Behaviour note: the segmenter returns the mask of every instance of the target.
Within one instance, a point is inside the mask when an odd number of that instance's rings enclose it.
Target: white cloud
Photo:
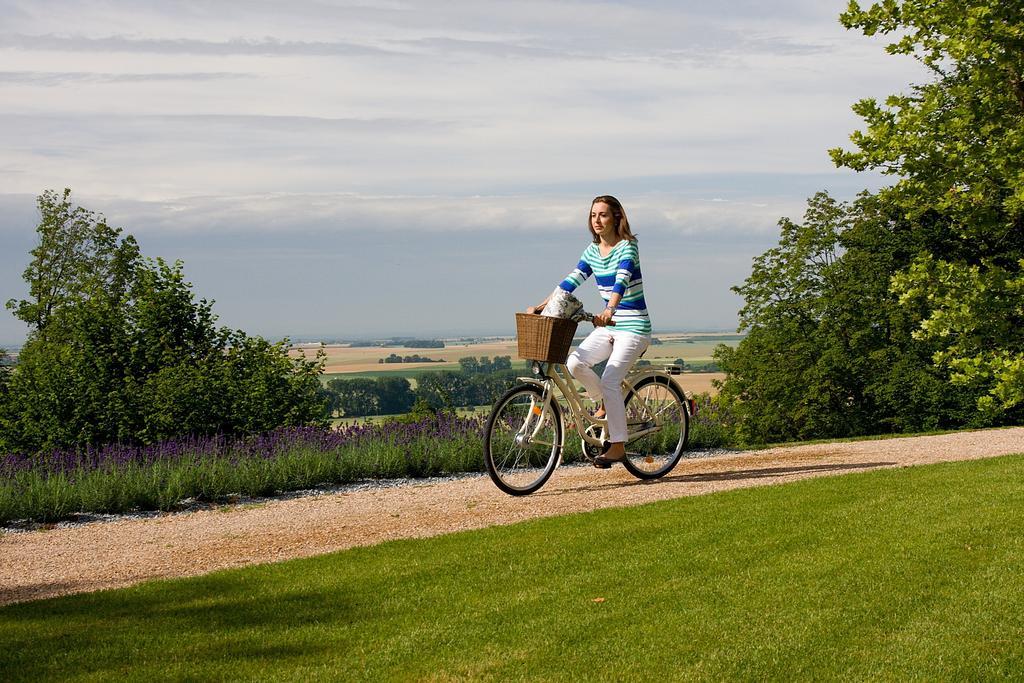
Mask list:
[[[157,2],[153,0],[0,0],[0,182],[7,193],[34,195],[47,188],[72,187],[83,204],[148,239],[181,240],[182,251],[196,244],[196,235],[224,234],[252,247],[284,235],[331,236],[378,230],[388,239],[408,232],[465,237],[479,233],[499,250],[510,233],[538,241],[546,231],[577,230],[589,196],[609,192],[621,196],[642,235],[706,242],[705,258],[729,240],[754,251],[770,240],[780,215],[801,215],[803,198],[822,187],[877,183],[836,174],[826,153],[860,125],[849,106],[860,97],[886,95],[925,75],[912,61],[884,55],[879,42],[844,31],[835,20],[843,4],[793,0],[765,5],[746,0],[723,4],[661,0],[584,2],[458,0],[453,2],[301,0],[285,4],[271,0]],[[737,283],[752,254],[735,255],[719,276]]]
[[[0,40],[7,71],[0,73],[0,115],[33,119],[29,131],[10,124],[0,130],[0,147],[13,151],[1,179],[9,191],[35,192],[45,186],[70,185],[90,193],[151,198],[210,193],[333,191],[459,193],[507,184],[681,173],[821,172],[832,166],[823,150],[841,143],[857,123],[848,107],[857,96],[895,90],[907,79],[879,49],[843,31],[805,3],[784,3],[769,15],[710,10],[698,3],[452,3],[439,10],[435,3],[298,3],[286,10],[274,2],[216,3],[64,2],[42,8],[30,3],[7,3],[15,12]]]
[[[392,233],[414,230],[423,234],[478,233],[500,235],[523,234],[528,240],[555,231],[586,237],[587,196],[572,194],[477,196],[369,195],[350,193],[279,193],[232,196],[194,196],[162,201],[127,200],[114,197],[76,197],[83,205],[103,213],[111,223],[139,236],[178,235],[184,238],[206,234],[246,235],[257,240],[262,236],[292,235],[306,239],[359,232]],[[777,221],[782,215],[802,215],[803,197],[790,197],[763,202],[687,197],[662,193],[620,194],[635,229],[684,236],[700,235],[721,241],[774,234]]]

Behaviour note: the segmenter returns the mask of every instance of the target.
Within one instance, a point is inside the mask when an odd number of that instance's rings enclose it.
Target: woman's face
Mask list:
[[[606,242],[614,241],[616,237],[615,227],[616,220],[610,206],[603,202],[597,202],[592,205],[591,214],[591,226],[595,233]]]

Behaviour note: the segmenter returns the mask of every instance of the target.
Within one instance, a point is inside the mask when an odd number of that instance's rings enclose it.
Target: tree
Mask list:
[[[779,245],[757,258],[751,275],[736,291],[746,302],[740,313],[741,327],[749,332],[735,349],[722,345],[716,349],[715,358],[728,375],[720,395],[736,411],[741,439],[750,442],[777,441],[963,425],[973,398],[966,392],[948,392],[948,378],[929,363],[937,345],[911,335],[926,312],[902,306],[887,284],[931,238],[929,232],[906,220],[889,203],[866,193],[852,204],[838,202],[821,192],[810,199],[803,223],[782,219]]]
[[[348,379],[337,378],[328,382],[327,389],[333,396],[333,404],[347,416],[383,415],[404,413],[411,409],[416,399],[408,379],[401,377],[380,377],[373,379],[364,378]]]
[[[40,196],[40,242],[24,275],[30,286],[30,299],[7,304],[31,327],[29,336],[0,396],[0,448],[30,452],[51,448],[122,441],[147,443],[186,434],[252,433],[282,426],[326,422],[326,397],[318,381],[323,369],[323,351],[313,360],[288,357],[287,339],[276,344],[216,325],[211,301],[196,301],[180,264],[142,258],[134,239],[107,225],[103,217],[71,205],[68,190],[59,198],[51,191]]]
[[[467,374],[474,374],[480,371],[480,364],[476,357],[471,356],[467,357],[463,357],[458,360],[462,371]]]
[[[17,318],[28,324],[34,333],[42,338],[59,337],[64,316],[79,303],[98,298],[117,299],[126,292],[139,257],[139,249],[133,236],[121,237],[121,230],[109,227],[103,217],[71,203],[69,188],[60,197],[53,191],[46,191],[36,200],[42,219],[37,229],[38,243],[31,253],[33,259],[22,275],[29,286],[30,298],[26,300],[9,300],[6,305]]]
[[[1024,197],[1024,16],[1020,3],[1001,0],[885,0],[863,9],[854,1],[840,19],[850,29],[897,35],[888,52],[915,56],[931,71],[932,79],[882,103],[867,98],[853,106],[867,126],[851,136],[854,150],[830,150],[836,164],[857,170],[879,169],[895,178],[894,183],[873,195],[864,192],[852,205],[838,204],[823,194],[811,199],[802,226],[783,219],[780,244],[757,259],[751,276],[737,291],[746,298],[740,325],[750,333],[735,349],[720,347],[715,356],[727,374],[721,396],[739,415],[741,436],[754,441],[1014,422],[1024,417]]]
[[[756,258],[751,275],[742,286],[732,288],[746,300],[740,312],[740,328],[748,330],[748,335],[735,350],[720,345],[715,357],[729,375],[722,389],[723,400],[737,403],[742,437],[752,442],[792,439],[812,434],[819,428],[820,416],[844,400],[834,382],[819,383],[825,378],[815,376],[823,346],[814,336],[824,316],[824,289],[835,279],[834,266],[837,256],[837,237],[848,222],[845,208],[821,192],[809,201],[803,225],[781,219],[779,245]]]
[[[494,372],[511,369],[511,356],[496,356],[493,360],[487,356],[482,356],[478,358],[470,356],[459,359],[460,367],[462,372],[468,375],[479,374],[488,374]]]
[[[328,389],[335,394],[338,408],[346,417],[357,417],[381,414],[377,386],[373,379],[366,378],[358,378],[354,379],[333,379],[328,382]]]
[[[448,371],[439,371],[418,375],[416,395],[426,401],[435,409],[453,409],[457,406],[469,404],[466,399],[470,376],[464,373]]]
[[[410,381],[404,377],[381,377],[376,379],[381,413],[386,414],[398,414],[407,412],[412,408],[415,402],[415,396],[412,390]]]
[[[6,302],[14,315],[29,325],[30,335],[19,356],[18,368],[11,373],[7,394],[0,409],[0,444],[9,449],[35,450],[44,446],[93,442],[107,435],[112,441],[121,437],[122,426],[116,415],[122,404],[116,376],[127,360],[126,355],[113,353],[113,348],[124,342],[126,311],[123,302],[129,298],[141,257],[135,239],[108,225],[103,217],[71,204],[69,189],[59,195],[49,190],[37,199],[41,220],[37,228],[38,242],[23,276],[29,287],[29,299]]]
[[[489,373],[472,377],[467,388],[467,395],[458,404],[468,406],[492,405],[498,398],[516,383],[516,373],[510,370],[494,370]]]
[[[952,371],[952,381],[977,394],[978,407],[993,415],[1024,405],[1024,284],[1024,15],[1020,2],[1001,0],[886,0],[863,9],[854,1],[840,19],[847,28],[859,29],[867,35],[896,34],[887,52],[914,56],[934,74],[931,83],[913,86],[909,94],[890,96],[883,105],[869,98],[854,106],[867,128],[850,136],[856,149],[830,151],[837,165],[857,169],[879,169],[899,179],[879,195],[896,205],[907,219],[930,225],[941,233],[946,249],[922,251],[892,282],[904,306],[929,309],[915,333],[922,339],[941,342],[933,360]]]

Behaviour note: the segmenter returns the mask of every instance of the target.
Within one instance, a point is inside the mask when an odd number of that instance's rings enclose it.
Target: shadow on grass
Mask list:
[[[83,676],[117,677],[127,668],[136,666],[161,668],[160,661],[133,658],[135,643],[148,643],[147,650],[166,660],[165,676],[192,661],[216,662],[223,666],[249,666],[254,662],[278,665],[307,658],[321,644],[280,642],[274,636],[315,627],[372,621],[374,612],[345,591],[344,586],[320,579],[301,589],[275,590],[273,583],[264,584],[262,574],[244,576],[231,572],[184,580],[158,581],[116,591],[104,591],[11,605],[0,609],[0,670],[16,673],[21,680],[47,680],[55,671],[73,669]],[[50,660],[21,656],[21,652],[52,652]],[[322,643],[343,656],[345,645]]]
[[[51,582],[43,582],[20,585],[10,588],[0,588],[0,607],[11,604],[40,599],[61,594],[67,594],[84,592],[101,589],[102,585],[83,582],[68,582],[55,581]]]
[[[865,463],[808,465],[783,467],[753,468],[715,472],[674,475],[670,474],[655,480],[637,480],[614,482],[569,488],[560,490],[543,491],[534,495],[543,496],[555,496],[586,491],[597,491],[656,484],[663,482],[692,483],[700,483],[773,478],[801,474],[836,472],[848,472],[894,466],[897,462],[871,462]]]
[[[699,473],[683,475],[669,475],[663,478],[664,481],[693,482],[706,482],[769,478],[786,476],[796,474],[824,472],[838,472],[894,466],[897,462],[871,462],[864,463],[806,465],[783,467],[755,468],[707,473]]]

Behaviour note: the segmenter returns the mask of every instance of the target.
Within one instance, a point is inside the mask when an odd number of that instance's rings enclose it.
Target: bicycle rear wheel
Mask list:
[[[673,469],[680,459],[688,441],[689,415],[684,394],[670,378],[653,376],[642,379],[626,397],[625,404],[627,423],[630,432],[656,428],[653,432],[632,440],[626,443],[626,458],[622,463],[630,473],[641,479],[655,479],[663,476]]]
[[[484,462],[491,479],[499,489],[511,495],[526,495],[537,491],[549,478],[558,462],[562,441],[562,421],[557,401],[552,400],[548,409],[542,412],[543,390],[536,385],[524,384],[514,387],[502,396],[494,406],[486,424],[484,439]]]

